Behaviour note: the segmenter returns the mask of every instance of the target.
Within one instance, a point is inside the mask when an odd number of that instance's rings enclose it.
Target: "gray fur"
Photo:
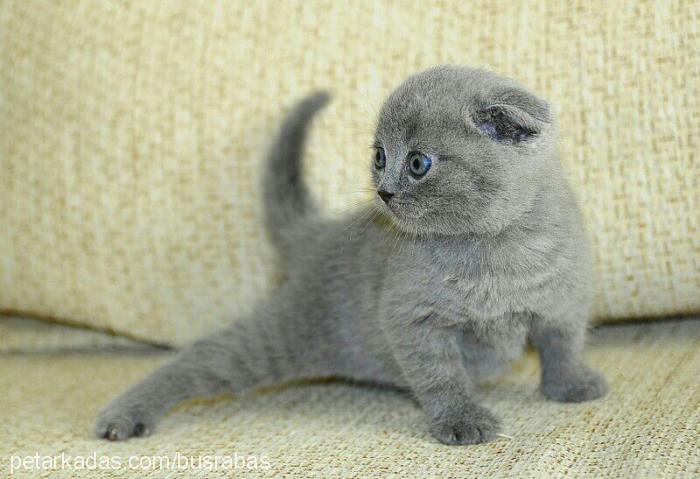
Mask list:
[[[148,433],[162,414],[181,400],[228,391],[239,393],[263,386],[302,378],[339,377],[385,384],[409,390],[424,410],[434,437],[446,444],[472,444],[492,440],[499,430],[499,419],[474,400],[474,387],[520,355],[528,337],[539,350],[542,367],[542,392],[557,401],[584,401],[602,396],[606,390],[605,379],[585,364],[582,357],[590,303],[588,244],[574,198],[562,174],[555,150],[555,129],[548,105],[518,85],[489,72],[464,67],[440,66],[413,76],[392,93],[381,110],[374,143],[386,151],[385,170],[371,169],[376,188],[395,194],[387,205],[376,196],[373,206],[334,222],[320,217],[311,206],[299,170],[303,136],[314,113],[326,102],[326,94],[316,94],[301,102],[288,117],[272,150],[266,182],[267,223],[288,268],[288,280],[249,317],[238,321],[228,329],[195,343],[174,360],[114,400],[98,417],[96,435],[115,440]],[[431,170],[418,180],[407,172],[406,155],[418,150],[434,159]]]

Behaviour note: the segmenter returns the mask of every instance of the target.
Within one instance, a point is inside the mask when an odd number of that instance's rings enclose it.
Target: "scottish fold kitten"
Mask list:
[[[328,101],[322,92],[303,100],[290,112],[271,151],[265,182],[267,227],[289,273],[286,282],[249,317],[237,321],[231,327],[193,344],[175,359],[114,400],[98,417],[96,435],[115,441],[150,433],[160,415],[182,400],[230,391],[237,393],[298,378],[341,377],[390,385],[410,391],[423,409],[433,436],[445,444],[474,444],[492,440],[499,431],[499,420],[474,398],[475,387],[520,355],[528,338],[538,350],[542,366],[541,389],[544,395],[556,401],[578,402],[598,398],[607,392],[603,377],[584,363],[583,350],[590,309],[589,250],[578,208],[561,170],[555,149],[555,129],[549,105],[512,81],[486,71],[458,66],[438,66],[411,77],[390,95],[382,107],[375,135],[370,171],[377,191],[372,208],[333,222],[319,215],[301,178],[300,159],[306,130],[314,114]]]

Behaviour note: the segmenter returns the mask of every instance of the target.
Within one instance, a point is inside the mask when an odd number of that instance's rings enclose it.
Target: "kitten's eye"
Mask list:
[[[384,149],[380,147],[376,147],[378,148],[375,148],[374,161],[374,165],[376,169],[380,170],[384,168],[386,164],[386,158]]]
[[[408,162],[409,169],[412,175],[416,177],[422,177],[428,172],[432,165],[432,160],[424,154],[417,152],[409,153]]]

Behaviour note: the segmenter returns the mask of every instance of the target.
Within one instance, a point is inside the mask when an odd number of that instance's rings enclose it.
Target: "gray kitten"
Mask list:
[[[409,389],[425,412],[432,434],[445,444],[474,444],[492,440],[499,430],[499,419],[475,401],[474,386],[520,355],[528,338],[539,351],[542,367],[541,390],[551,400],[577,402],[598,398],[606,393],[604,377],[586,365],[582,355],[590,308],[589,261],[588,244],[574,197],[562,174],[555,148],[555,130],[549,105],[515,83],[487,71],[457,66],[439,66],[411,77],[392,93],[382,108],[375,136],[372,175],[377,191],[373,207],[336,222],[320,217],[301,179],[300,160],[305,134],[312,117],[329,99],[321,92],[304,100],[290,112],[271,152],[265,185],[267,225],[289,272],[286,282],[249,317],[195,344],[115,400],[98,416],[96,435],[115,441],[150,433],[157,419],[180,400],[230,391],[237,393],[298,378],[341,377]]]

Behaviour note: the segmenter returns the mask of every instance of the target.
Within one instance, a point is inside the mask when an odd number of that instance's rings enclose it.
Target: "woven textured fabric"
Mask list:
[[[697,432],[700,427],[700,387],[696,379],[700,363],[700,319],[602,326],[593,332],[589,353],[592,362],[603,370],[611,383],[611,393],[603,400],[580,404],[562,404],[546,401],[537,390],[539,370],[533,353],[520,361],[514,371],[483,393],[483,403],[501,415],[504,433],[513,439],[503,437],[485,445],[461,447],[441,445],[430,437],[422,414],[410,399],[397,392],[333,383],[296,386],[238,398],[191,402],[178,408],[158,425],[156,435],[113,444],[90,437],[95,413],[112,396],[168,359],[161,354],[121,354],[105,353],[26,356],[0,355],[0,459],[0,471],[7,473],[11,457],[70,455],[120,458],[120,468],[98,471],[16,469],[14,477],[80,478],[85,477],[219,477],[478,478],[605,477],[658,478],[698,477],[700,466]],[[266,460],[271,468],[251,470],[174,470],[152,466],[155,456],[174,458],[177,453],[189,457],[220,455]],[[138,457],[131,463],[144,464],[145,470],[128,469],[131,456]]]
[[[700,4],[696,1],[498,1],[376,2],[291,1],[221,2],[201,1],[45,2],[34,0],[4,0],[0,10],[0,310],[61,318],[158,342],[181,344],[215,329],[251,309],[251,303],[267,293],[277,274],[273,255],[261,225],[260,176],[264,150],[287,107],[314,88],[331,88],[336,99],[314,125],[307,156],[308,178],[316,195],[332,215],[368,200],[369,145],[377,111],[388,92],[412,72],[441,62],[485,66],[520,81],[552,102],[560,125],[562,158],[585,211],[594,245],[598,292],[594,314],[601,318],[641,317],[700,312],[700,164],[696,157],[700,139]]]
[[[0,354],[7,353],[20,353],[24,354],[39,353],[58,353],[67,351],[76,352],[91,352],[109,350],[143,350],[148,348],[146,344],[119,336],[109,335],[97,331],[58,324],[53,324],[33,319],[0,316]]]

